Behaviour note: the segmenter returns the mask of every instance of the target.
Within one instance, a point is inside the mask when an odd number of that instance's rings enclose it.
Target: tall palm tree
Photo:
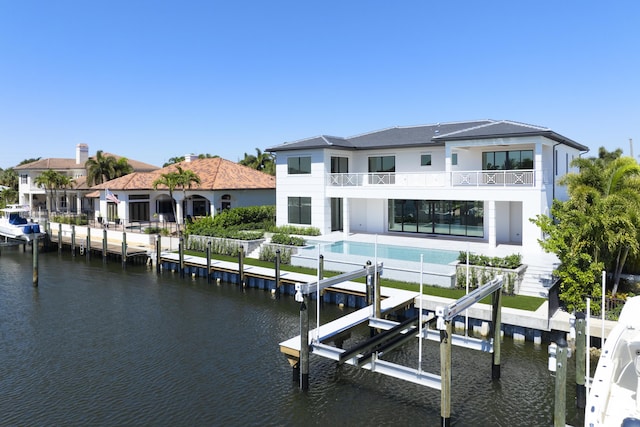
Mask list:
[[[73,179],[68,176],[60,173],[58,177],[57,177],[55,185],[57,190],[62,188],[64,198],[66,203],[67,211],[69,213],[69,204],[67,198],[67,189],[73,188],[74,184]]]
[[[46,197],[46,203],[48,212],[52,212],[53,210],[57,210],[57,200],[54,206],[52,203],[56,198],[56,193],[61,181],[64,179],[62,174],[58,172],[51,169],[48,169],[41,174],[35,178],[34,182],[45,189]]]
[[[166,172],[168,173],[161,174],[160,177],[153,181],[152,186],[156,191],[160,187],[167,187],[171,201],[172,211],[175,219],[177,220],[175,201],[173,197],[173,193],[177,185],[178,178],[176,172]]]
[[[97,150],[95,158],[91,158],[86,161],[85,166],[87,173],[87,185],[92,186],[96,184],[100,184],[114,178],[116,171],[116,159],[112,156],[104,156],[102,150]]]
[[[176,176],[176,181],[177,187],[182,188],[183,192],[183,200],[186,200],[186,193],[187,189],[191,189],[193,184],[200,184],[201,180],[199,176],[191,170],[185,170],[180,166],[176,165],[177,172],[175,172]]]

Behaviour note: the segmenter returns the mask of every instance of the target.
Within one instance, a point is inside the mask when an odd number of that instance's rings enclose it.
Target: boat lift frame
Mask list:
[[[300,324],[299,383],[301,389],[307,390],[309,385],[309,358],[310,352],[342,363],[349,364],[441,391],[441,426],[450,426],[451,412],[451,344],[477,350],[493,353],[492,362],[492,380],[500,379],[500,349],[501,313],[503,277],[499,276],[457,300],[446,305],[437,307],[435,315],[424,317],[422,311],[413,319],[400,323],[380,318],[380,310],[374,310],[374,315],[369,318],[369,326],[384,331],[353,348],[346,350],[322,343],[319,339],[309,342],[309,315],[307,307],[309,296],[315,292],[319,293],[327,287],[346,281],[379,273],[382,269],[382,263],[375,266],[368,265],[361,269],[311,283],[296,283],[296,301],[300,302]],[[379,359],[380,356],[415,337],[440,341],[440,356],[441,364],[440,375],[425,372]],[[490,295],[492,299],[492,326],[489,340],[456,335],[452,334],[452,321],[471,306]],[[436,320],[437,332],[424,327],[421,334],[416,333],[420,322],[424,325]],[[376,307],[380,307],[379,283],[376,283],[373,302]],[[344,331],[338,330],[329,335],[334,335]],[[367,287],[372,282],[367,279]]]

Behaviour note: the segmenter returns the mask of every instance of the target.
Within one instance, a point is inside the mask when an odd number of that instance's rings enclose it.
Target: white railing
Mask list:
[[[489,171],[471,171],[451,172],[451,185],[456,186],[466,186],[464,185],[478,186],[535,186],[535,170],[493,170]]]
[[[532,187],[536,185],[536,172],[532,170],[488,170],[478,171],[434,172],[426,173],[339,173],[327,174],[327,186],[338,187],[387,186],[391,185],[403,187],[436,187],[459,186],[519,186]]]

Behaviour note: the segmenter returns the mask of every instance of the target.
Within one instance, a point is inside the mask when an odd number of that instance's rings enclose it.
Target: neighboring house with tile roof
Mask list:
[[[153,188],[153,183],[164,174],[176,171],[178,166],[185,170],[190,170],[200,177],[201,184],[195,184],[184,192],[180,187],[173,191],[179,223],[188,216],[194,217],[214,215],[224,209],[231,208],[275,204],[276,185],[275,177],[242,165],[220,158],[206,158],[200,159],[192,155],[186,155],[185,161],[150,172],[136,172],[92,187],[94,197],[99,197],[99,202],[96,206],[95,217],[103,217],[110,221],[117,217],[126,223],[150,221],[157,214],[167,221],[174,221],[172,204],[167,187],[159,186],[157,190]],[[107,190],[118,198],[119,203],[107,200]]]
[[[86,183],[86,172],[85,164],[89,157],[89,146],[82,143],[76,145],[76,158],[47,158],[17,166],[13,169],[19,174],[19,204],[30,205],[33,210],[46,210],[46,196],[45,189],[35,184],[36,177],[50,169],[66,175],[74,180],[73,188],[63,191],[59,191],[56,205],[61,210],[76,213],[93,213],[93,199],[84,197],[90,191]],[[128,162],[135,171],[142,172],[156,170],[157,166],[126,158]],[[123,157],[109,153],[103,153],[105,157],[112,156],[117,160]]]
[[[502,243],[539,248],[540,230],[528,220],[539,214],[548,214],[553,199],[567,199],[566,188],[558,184],[558,179],[571,170],[570,163],[589,148],[547,128],[504,120],[480,120],[417,126],[392,127],[347,138],[323,135],[281,144],[266,150],[276,154],[277,199],[277,225],[307,225],[319,228],[323,234],[341,231],[347,236],[352,232],[373,233],[394,233],[424,237],[433,236],[454,236],[461,241],[480,241],[495,245]]]

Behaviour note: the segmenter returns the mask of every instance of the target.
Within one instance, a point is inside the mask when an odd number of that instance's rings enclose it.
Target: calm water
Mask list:
[[[31,287],[31,254],[4,249],[0,257],[0,425],[172,425],[438,425],[440,418],[440,392],[422,387],[311,356],[310,391],[301,393],[293,384],[291,370],[277,343],[298,334],[299,307],[290,296],[275,301],[269,293],[226,284],[209,286],[203,279],[182,279],[170,273],[157,276],[142,266],[129,266],[125,273],[116,261],[108,265],[56,253],[40,254],[40,288]],[[530,343],[514,344],[507,338],[503,345],[501,381],[490,381],[491,355],[453,348],[453,425],[547,426],[553,423],[553,379],[547,369],[547,349]],[[439,344],[425,341],[423,369],[436,373],[439,368]],[[417,366],[417,344],[412,343],[395,352],[393,360]],[[574,384],[568,383],[567,423],[577,425],[574,407]],[[322,310],[324,321],[344,313],[334,306]],[[362,328],[346,345],[363,339],[368,331]]]
[[[457,260],[459,252],[453,251],[434,249],[407,247],[382,244],[377,244],[377,256],[381,258],[405,261],[420,262],[420,256],[423,255],[423,261],[426,263],[445,265]],[[339,241],[329,244],[322,244],[322,253],[341,254],[363,256],[373,258],[376,254],[376,245],[371,243],[360,242]],[[310,252],[315,255],[317,248],[312,246],[302,250]]]

